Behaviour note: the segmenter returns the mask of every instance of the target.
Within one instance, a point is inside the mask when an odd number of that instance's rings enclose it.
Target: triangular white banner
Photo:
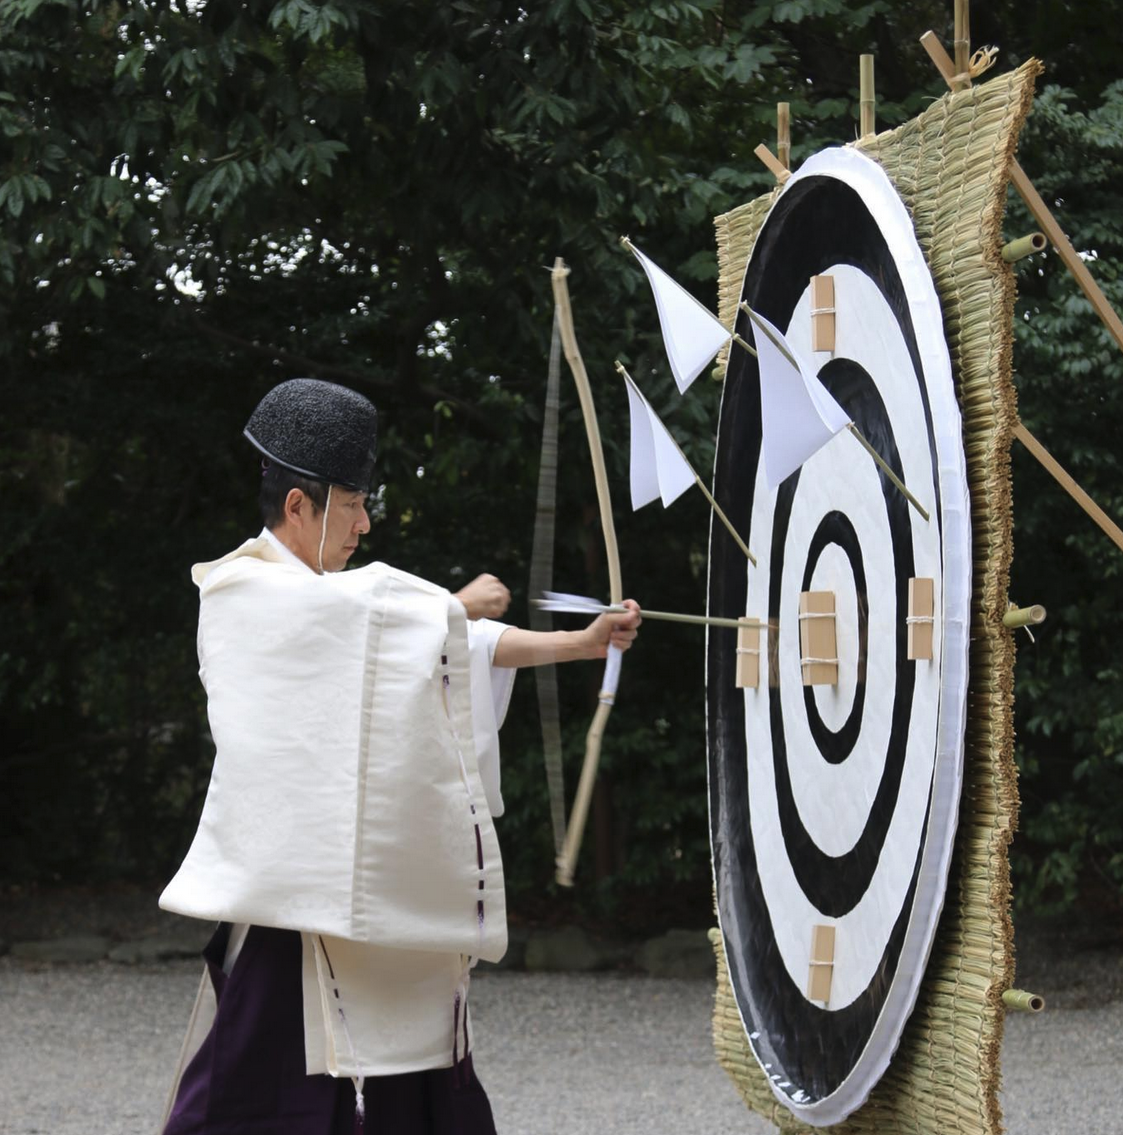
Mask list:
[[[637,510],[660,496],[666,508],[696,482],[694,471],[661,421],[629,376],[624,375],[629,398],[631,443],[630,452],[630,481],[633,510]]]
[[[680,393],[685,393],[690,385],[732,335],[709,310],[630,242],[625,245],[632,251],[643,267],[654,293],[667,356]]]
[[[851,421],[840,405],[790,347],[781,332],[760,315],[752,311],[751,318],[758,357],[761,391],[762,442],[768,487],[775,488]]]

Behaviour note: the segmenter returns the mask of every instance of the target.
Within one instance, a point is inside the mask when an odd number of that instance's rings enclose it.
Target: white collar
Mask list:
[[[291,563],[304,568],[309,571],[313,570],[279,539],[268,527],[262,529],[260,536],[268,540],[272,547],[281,555],[285,562]]]

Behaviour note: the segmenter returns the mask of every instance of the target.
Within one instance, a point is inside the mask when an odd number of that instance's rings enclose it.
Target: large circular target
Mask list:
[[[734,994],[750,1044],[778,1098],[810,1125],[835,1124],[864,1102],[892,1056],[917,995],[943,900],[962,777],[971,571],[969,502],[960,421],[937,295],[906,210],[881,168],[852,149],[816,154],[786,185],[761,228],[746,270],[741,298],[778,328],[931,515],[926,522],[847,432],[837,436],[776,489],[769,489],[762,458],[760,388],[756,359],[733,347],[723,393],[714,482],[715,497],[759,559],[753,568],[720,525],[711,530],[709,608],[712,614],[756,617],[763,622],[758,683],[737,687],[737,632],[713,628],[707,642],[708,753],[711,839],[719,919]],[[804,591],[833,594],[837,679],[830,685],[804,685],[799,612]],[[909,586],[912,579],[933,581],[931,658],[908,659]],[[811,276],[834,278],[836,335],[833,352],[811,350]],[[829,994],[810,982],[813,968],[829,967]],[[824,957],[823,928],[834,942]]]

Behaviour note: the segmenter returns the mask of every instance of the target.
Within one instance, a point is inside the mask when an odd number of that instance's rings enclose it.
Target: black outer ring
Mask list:
[[[735,636],[732,630],[710,628],[708,651],[708,720],[711,839],[718,907],[733,991],[758,1057],[787,1094],[808,1105],[833,1094],[854,1070],[874,1030],[894,979],[912,908],[931,807],[930,795],[909,889],[870,986],[846,1008],[828,1012],[809,1002],[789,976],[779,951],[759,875],[749,818],[743,692],[735,688]],[[927,426],[934,501],[939,501],[935,437],[916,337],[902,282],[884,236],[857,193],[836,178],[815,176],[797,182],[780,198],[759,234],[741,297],[778,327],[785,328],[809,278],[839,263],[854,265],[877,284],[895,316],[910,354]],[[720,505],[752,547],[751,515],[757,467],[761,459],[759,380],[755,359],[735,349],[726,375],[713,488]],[[793,864],[825,912],[850,909],[871,878],[888,821],[871,811],[867,830],[875,826],[860,858],[861,878],[850,886],[827,857],[807,851],[807,864]],[[860,367],[838,360],[822,374],[824,381],[882,454],[896,456],[896,446],[879,398],[868,397],[872,384]],[[719,525],[711,529],[709,611],[734,616],[745,613],[747,580],[744,557]],[[912,691],[904,688],[911,665],[899,667],[893,733],[898,752],[888,752],[877,808],[893,810],[906,738]],[[882,474],[882,483],[893,541],[898,605],[914,561],[907,507]],[[778,617],[779,573],[773,570],[768,617]],[[770,700],[772,726],[775,732],[779,689],[761,690]],[[799,476],[795,474],[779,491],[788,508]],[[788,818],[785,839],[799,843],[798,831]],[[841,882],[848,889],[844,898],[833,898],[830,887]],[[769,550],[775,564],[782,542]],[[787,767],[777,753],[776,768]]]

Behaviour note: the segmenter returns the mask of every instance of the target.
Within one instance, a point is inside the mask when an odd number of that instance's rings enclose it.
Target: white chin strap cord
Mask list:
[[[320,575],[324,574],[323,558],[323,553],[326,537],[326,524],[330,507],[332,486],[329,484],[325,505],[322,518],[322,524],[321,537],[318,550],[318,571]]]

